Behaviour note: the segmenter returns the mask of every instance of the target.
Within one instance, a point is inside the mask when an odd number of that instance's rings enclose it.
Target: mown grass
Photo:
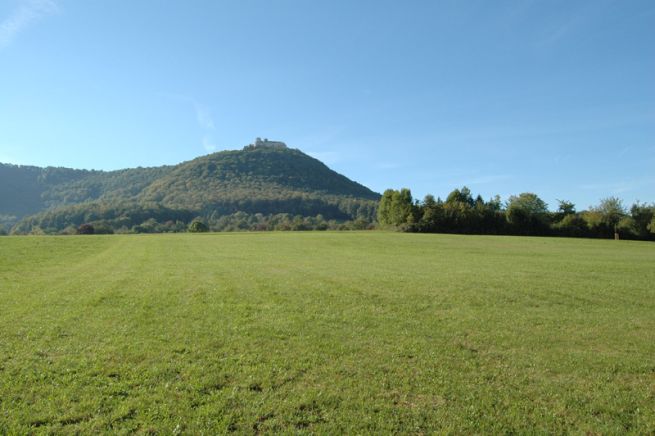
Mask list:
[[[655,432],[655,243],[569,239],[401,234],[376,232],[353,233],[314,233],[204,234],[0,238],[0,433],[104,432],[221,433],[227,432],[402,433],[650,433]]]

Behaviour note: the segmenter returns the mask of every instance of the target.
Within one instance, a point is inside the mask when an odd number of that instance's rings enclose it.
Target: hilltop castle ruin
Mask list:
[[[286,143],[279,141],[269,141],[267,138],[261,139],[258,136],[253,144],[249,144],[246,148],[274,148],[283,149],[287,148]]]

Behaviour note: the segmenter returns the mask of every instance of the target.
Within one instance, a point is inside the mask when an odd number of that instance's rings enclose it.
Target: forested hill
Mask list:
[[[87,171],[53,167],[43,168],[31,166],[20,166],[0,163],[0,215],[19,217],[34,213],[47,207],[47,193],[49,189],[82,179],[91,173]]]
[[[90,222],[110,230],[130,230],[146,222],[167,223],[169,227],[179,228],[195,217],[202,217],[208,221],[239,212],[268,215],[287,214],[291,216],[313,217],[320,215],[327,220],[373,219],[379,194],[330,169],[321,162],[296,149],[290,149],[283,146],[251,145],[243,149],[218,152],[173,166],[128,169],[116,171],[92,171],[50,167],[46,168],[0,164],[0,224],[18,233],[41,231],[56,233],[66,228]]]
[[[332,170],[319,161],[297,150],[265,147],[255,147],[237,151],[226,151],[207,155],[179,165],[147,187],[140,196],[145,200],[160,202],[167,206],[181,206],[186,208],[201,209],[208,206],[213,207],[219,204],[238,202],[253,202],[307,195],[320,197],[331,196],[349,197],[373,200],[378,200],[380,195]]]

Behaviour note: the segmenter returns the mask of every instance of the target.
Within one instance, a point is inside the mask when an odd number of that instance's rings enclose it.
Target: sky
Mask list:
[[[619,196],[626,203],[655,201],[655,2],[651,0],[519,0],[431,0],[427,1],[345,0],[133,1],[65,0],[0,0],[0,163],[110,170],[130,167],[175,164],[212,152],[241,148],[259,137],[283,141],[325,162],[329,167],[377,191],[407,186],[418,199],[429,193],[443,198],[455,188],[465,186],[486,198],[534,191],[555,210],[558,199],[572,201],[581,209],[597,204],[602,197]]]

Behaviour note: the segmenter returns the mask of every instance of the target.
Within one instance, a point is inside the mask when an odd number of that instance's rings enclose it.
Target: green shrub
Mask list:
[[[93,225],[89,224],[83,224],[79,226],[77,230],[77,234],[82,235],[90,235],[95,233],[95,229]]]
[[[188,227],[188,231],[191,232],[197,233],[198,232],[208,232],[209,230],[208,226],[203,222],[199,220],[193,220]]]

